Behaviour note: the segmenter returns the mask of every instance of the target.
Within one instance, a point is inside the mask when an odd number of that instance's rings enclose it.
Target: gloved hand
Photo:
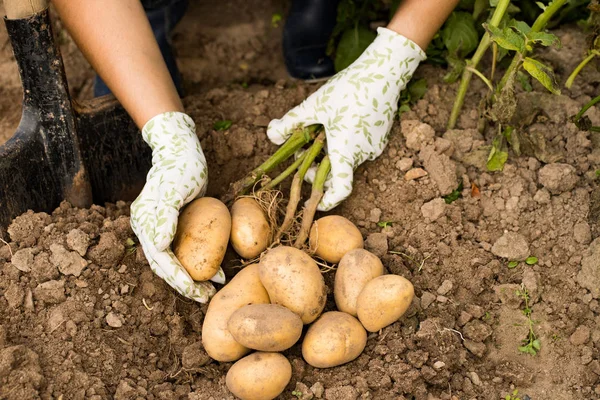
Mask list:
[[[331,172],[325,184],[327,189],[317,209],[327,211],[333,208],[349,196],[352,190],[353,171],[366,160],[373,160],[382,153],[388,141],[388,137],[397,109],[400,92],[406,85],[420,62],[426,58],[425,54],[414,42],[395,32],[385,28],[378,28],[378,36],[374,41],[354,63],[336,75],[299,105],[287,113],[282,119],[270,121],[267,131],[268,138],[276,144],[282,144],[291,134],[294,128],[316,124],[323,124],[327,139],[327,149],[331,162]]]
[[[176,258],[170,248],[177,226],[179,211],[184,205],[205,193],[207,184],[207,170],[206,161],[196,134],[194,121],[186,114],[179,112],[168,112],[156,116],[147,122],[142,131],[143,138],[152,149],[152,167],[148,174],[146,183],[141,193],[131,206],[131,226],[138,238],[153,271],[181,294],[201,303],[206,303],[215,292],[214,286],[209,282],[195,282]],[[224,283],[224,274],[220,271],[212,280]]]

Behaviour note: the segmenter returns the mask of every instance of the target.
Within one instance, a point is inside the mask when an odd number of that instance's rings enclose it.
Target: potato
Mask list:
[[[256,352],[236,362],[229,370],[226,376],[226,386],[234,395],[243,400],[270,400],[275,398],[281,394],[291,379],[292,371],[290,362],[282,355],[278,353]]]
[[[302,251],[292,247],[284,246],[279,246],[264,253],[259,264],[260,279],[268,293],[272,303],[282,305],[300,316],[304,324],[312,323],[321,313],[326,303],[326,287],[318,266],[311,257]]]
[[[335,275],[334,294],[336,304],[339,311],[345,312],[356,317],[357,316],[356,307],[357,298],[367,283],[371,280],[383,274],[383,265],[378,257],[366,250],[362,249],[354,249],[344,255],[339,264]]]
[[[296,314],[282,306],[274,304],[251,304],[243,307],[233,313],[229,319],[228,326],[228,330],[236,341],[242,345],[251,349],[263,351],[274,352],[283,351],[293,346],[298,340],[302,334],[303,324],[301,318]]]
[[[308,364],[318,368],[326,368],[338,366],[356,359],[362,352],[366,346],[367,338],[367,334],[365,330],[358,320],[349,314],[341,312],[334,311],[324,313],[308,330],[302,345],[302,353],[305,360]]]
[[[310,248],[315,251],[315,255],[331,263],[339,263],[342,257],[351,250],[364,247],[363,237],[357,227],[351,221],[341,216],[335,215],[331,215],[319,219],[313,223],[310,231],[309,238]]]
[[[217,361],[226,362],[235,361],[247,354],[251,350],[236,342],[227,327],[227,323],[231,315],[239,309],[249,304],[268,304],[270,300],[267,292],[260,281],[258,271],[258,264],[252,264],[241,270],[226,286],[216,293],[209,304],[202,327],[202,343],[209,356]]]
[[[383,275],[369,281],[359,295],[357,301],[357,314],[360,321],[367,330],[371,332],[376,332],[398,320],[404,314],[411,304],[414,294],[414,288],[410,281],[403,277],[398,275]]]
[[[254,198],[244,197],[235,201],[231,209],[232,223],[231,235],[230,240],[235,251],[243,258],[248,259],[252,259],[258,256],[267,248],[271,241],[272,233],[269,223],[262,208]]]
[[[175,255],[194,280],[199,281],[205,281],[211,278],[218,272],[226,251],[231,229],[231,217],[227,208],[223,203],[216,199],[208,197],[204,197],[193,201],[184,208],[180,214],[176,233],[173,242],[173,250]]]

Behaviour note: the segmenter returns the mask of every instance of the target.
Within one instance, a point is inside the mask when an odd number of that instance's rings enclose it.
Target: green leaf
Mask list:
[[[283,18],[281,14],[279,13],[274,13],[273,15],[272,13],[271,24],[273,28],[277,28],[279,25]]]
[[[448,72],[444,75],[443,79],[445,83],[453,83],[457,81],[461,76],[467,63],[462,59],[460,59],[451,55],[447,55],[446,59],[448,66]]]
[[[530,256],[525,260],[526,264],[530,265],[534,265],[538,262],[538,258],[534,256]]]
[[[508,153],[506,150],[506,146],[504,142],[504,136],[500,134],[493,141],[491,150],[486,164],[488,171],[502,171],[505,163],[508,158]]]
[[[463,58],[473,51],[474,51],[477,46],[479,41],[479,37],[472,14],[465,12],[453,12],[445,24],[441,34],[444,44],[448,50],[449,53],[459,58]]]
[[[518,21],[513,19],[509,24],[508,26],[517,32],[524,36],[530,33],[531,29],[531,28],[526,22],[522,21]]]
[[[336,50],[335,61],[334,63],[336,71],[338,72],[344,69],[354,62],[366,49],[376,37],[376,34],[372,31],[365,27],[358,26],[355,28],[346,30],[342,35]]]
[[[537,44],[544,46],[555,46],[560,47],[561,43],[560,40],[557,36],[550,33],[542,32],[531,32],[526,35],[529,40]]]
[[[539,351],[541,348],[541,341],[540,343],[539,339],[536,339],[532,342],[532,346],[534,349]]]
[[[517,261],[510,261],[508,264],[508,268],[511,269],[513,269],[518,266],[519,262]]]
[[[413,80],[408,84],[407,89],[410,95],[410,100],[412,104],[416,103],[419,100],[423,98],[428,89],[427,82],[425,78],[420,78],[422,79]]]
[[[554,94],[560,94],[561,92],[557,81],[552,68],[540,62],[527,56],[523,62],[523,68],[533,77],[537,80],[547,89]]]
[[[398,114],[402,114],[402,113],[410,111],[410,106],[407,104],[402,104],[399,108],[398,110]]]
[[[230,128],[232,124],[232,121],[230,120],[222,120],[214,123],[213,128],[214,129],[218,131],[221,131],[226,130]]]
[[[392,221],[380,221],[382,222],[378,222],[377,225],[378,227],[385,228],[389,226],[391,227],[393,223]]]
[[[459,198],[462,197],[463,184],[462,180],[457,189],[453,190],[449,195],[443,196],[443,198],[446,204],[450,204],[455,201]]]
[[[491,40],[495,42],[501,47],[507,50],[511,50],[519,52],[524,52],[525,48],[525,42],[524,38],[509,27],[502,29],[484,23],[483,27],[487,30],[490,35]]]
[[[531,92],[533,89],[530,82],[529,83],[529,79],[528,75],[519,70],[517,73],[516,78],[519,82],[520,83],[522,88],[527,92]]]

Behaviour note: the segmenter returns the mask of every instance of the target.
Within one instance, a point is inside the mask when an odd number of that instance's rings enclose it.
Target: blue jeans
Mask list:
[[[143,4],[152,29],[162,54],[177,90],[180,96],[183,96],[183,91],[181,85],[181,78],[171,46],[171,32],[184,15],[188,5],[188,0],[142,0]],[[112,93],[101,78],[97,74],[94,84],[94,96],[97,97]]]

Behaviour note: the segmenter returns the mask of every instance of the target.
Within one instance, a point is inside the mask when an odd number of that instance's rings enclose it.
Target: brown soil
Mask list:
[[[360,227],[369,249],[381,256],[388,272],[403,275],[415,283],[416,299],[406,316],[369,338],[366,350],[357,360],[337,368],[318,370],[304,363],[298,344],[285,353],[293,364],[293,378],[280,398],[371,399],[500,399],[517,388],[522,399],[600,399],[600,272],[599,223],[600,197],[595,172],[600,166],[600,136],[578,131],[567,119],[597,92],[600,75],[595,68],[586,68],[572,90],[553,97],[534,84],[535,92],[519,94],[519,116],[528,121],[522,132],[543,137],[550,153],[561,156],[560,162],[546,166],[534,158],[510,156],[503,173],[488,173],[482,167],[493,132],[483,137],[476,132],[477,106],[485,87],[475,80],[456,132],[444,130],[456,87],[441,83],[442,70],[424,64],[416,75],[427,78],[429,91],[394,127],[391,143],[380,158],[357,169],[353,195],[334,212],[348,217]],[[211,361],[202,348],[200,333],[205,307],[181,298],[151,272],[139,247],[132,246],[127,203],[78,210],[65,203],[51,214],[29,212],[13,221],[8,245],[0,245],[0,399],[50,398],[77,399],[230,399],[223,377],[231,364]],[[188,92],[186,107],[195,120],[211,168],[209,195],[220,196],[229,185],[274,150],[265,137],[265,125],[307,96],[316,86],[286,81],[278,50],[280,31],[269,26],[271,13],[284,9],[278,1],[252,7],[241,1],[195,5],[179,29],[176,43]],[[540,56],[554,66],[563,82],[584,51],[584,38],[576,28],[561,28],[562,51],[549,50]],[[529,290],[535,331],[542,345],[536,357],[521,353],[517,348],[528,333],[521,300],[514,293],[523,286]],[[3,100],[1,132],[18,122],[18,110]],[[429,175],[411,182],[404,179],[406,164],[425,168]],[[462,181],[464,189],[460,199],[447,205],[439,197]],[[508,268],[508,259],[536,256],[539,263]],[[231,118],[233,125],[226,133],[212,130],[214,121]],[[14,81],[0,74],[7,98],[18,90]],[[229,277],[236,271],[234,259],[225,264]],[[600,112],[590,109],[591,120],[600,124]],[[89,95],[89,83],[81,83],[80,96]],[[424,122],[435,129],[435,137],[428,137]],[[324,274],[331,289],[334,272]],[[336,307],[330,293],[327,310]],[[4,60],[0,68],[10,71],[10,63]],[[391,222],[383,229],[377,222]],[[239,82],[251,83],[246,90]]]

